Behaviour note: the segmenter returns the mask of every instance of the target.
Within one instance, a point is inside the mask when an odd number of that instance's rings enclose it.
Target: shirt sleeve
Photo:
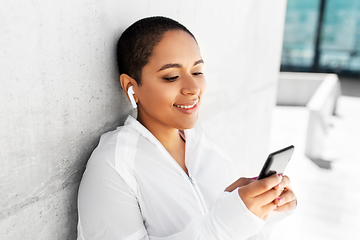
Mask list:
[[[85,171],[80,185],[78,197],[78,211],[79,215],[78,226],[78,240],[147,240],[149,239],[146,231],[138,204],[137,199],[117,172],[108,162],[91,162],[92,166]]]

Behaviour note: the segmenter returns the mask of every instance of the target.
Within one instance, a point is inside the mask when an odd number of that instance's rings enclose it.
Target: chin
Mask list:
[[[198,121],[197,117],[196,119],[195,119],[191,121],[186,121],[185,123],[185,121],[180,124],[179,125],[177,128],[177,129],[182,130],[190,129],[195,127]]]

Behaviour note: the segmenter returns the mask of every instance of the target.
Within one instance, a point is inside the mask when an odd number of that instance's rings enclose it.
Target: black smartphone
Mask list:
[[[265,178],[272,175],[273,174],[277,173],[278,174],[283,174],[284,171],[288,163],[289,162],[294,151],[294,146],[292,145],[272,153],[270,153],[259,175],[257,179],[258,180]]]

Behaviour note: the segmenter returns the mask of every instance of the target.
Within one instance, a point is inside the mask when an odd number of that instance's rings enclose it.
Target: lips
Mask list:
[[[175,107],[183,109],[190,109],[194,107],[199,101],[199,99],[196,100],[196,101],[190,104],[174,104]]]

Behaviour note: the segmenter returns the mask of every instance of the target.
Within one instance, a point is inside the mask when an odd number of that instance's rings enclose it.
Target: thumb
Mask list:
[[[245,186],[249,184],[254,181],[256,180],[252,178],[247,178],[241,177],[225,189],[225,191],[231,192],[237,188],[240,187]]]

